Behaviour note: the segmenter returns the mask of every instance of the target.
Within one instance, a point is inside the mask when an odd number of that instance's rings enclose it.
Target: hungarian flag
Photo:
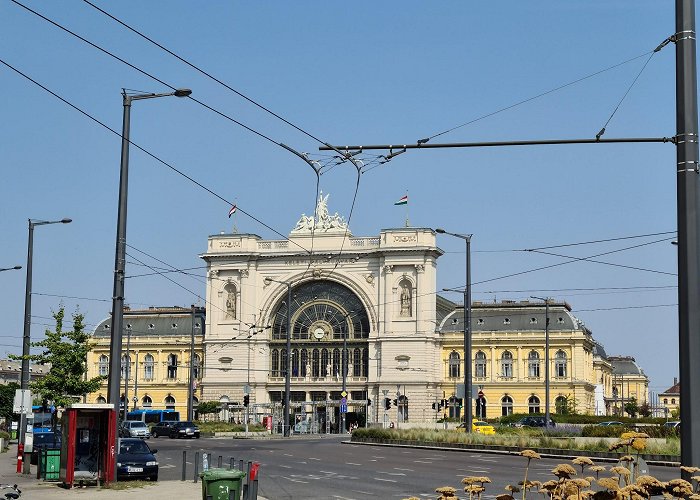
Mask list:
[[[397,202],[394,203],[394,205],[406,205],[408,202],[408,195],[404,195],[404,196],[400,198]]]
[[[236,212],[237,208],[237,207],[234,203],[228,213],[228,216],[229,218]]]

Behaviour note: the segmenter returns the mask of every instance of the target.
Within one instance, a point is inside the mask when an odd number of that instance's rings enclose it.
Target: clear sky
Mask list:
[[[651,51],[675,31],[672,2],[636,1],[374,2],[284,2],[94,1],[96,5],[317,138],[337,145],[413,143],[468,122],[474,122],[432,139],[430,143],[540,139],[593,138],[613,114],[603,137],[669,137],[675,134],[675,47],[671,44],[650,58]],[[676,248],[669,243],[676,228],[675,148],[671,143],[469,149],[411,150],[380,165],[375,152],[366,151],[350,227],[355,236],[377,235],[382,228],[403,226],[406,211],[393,203],[408,192],[410,224],[472,234],[473,300],[526,299],[533,294],[567,301],[609,353],[632,355],[650,377],[652,392],[670,388],[678,371]],[[349,218],[358,176],[348,162],[337,166],[316,140],[269,114],[146,41],[83,1],[42,2],[26,0],[25,5],[166,83],[159,83],[7,0],[0,5],[0,58],[119,133],[122,121],[122,87],[143,92],[168,92],[167,85],[192,88],[194,98],[272,139],[267,140],[190,100],[171,97],[133,103],[131,141],[213,191],[219,198],[135,148],[131,149],[126,300],[132,307],[202,304],[205,291],[203,261],[208,235],[237,228],[269,239],[289,234],[302,212],[313,213],[317,178],[309,166],[277,144],[284,143],[324,165],[319,188],[330,195],[329,210]],[[32,336],[38,340],[59,303],[84,313],[91,328],[109,315],[112,295],[120,150],[120,138],[0,63],[0,84],[3,96],[0,144],[3,177],[0,189],[0,268],[26,264],[27,219],[74,219],[71,224],[35,228]],[[25,271],[0,272],[0,302],[4,320],[0,350],[21,352]],[[445,254],[439,261],[438,288],[464,286],[464,242],[439,235]],[[497,278],[571,260],[562,257],[518,250],[652,234],[645,237],[550,249],[546,252],[580,258],[626,249],[596,258],[612,265],[580,261],[501,279]],[[156,275],[143,263],[160,268],[194,268],[189,275]],[[241,213],[229,220],[229,201],[266,225]]]

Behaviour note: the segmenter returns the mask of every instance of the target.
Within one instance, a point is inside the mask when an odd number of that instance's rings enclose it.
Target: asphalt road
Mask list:
[[[212,465],[216,467],[220,454],[225,465],[231,457],[260,463],[259,480],[259,494],[269,499],[330,499],[405,498],[412,496],[435,499],[435,487],[452,486],[462,492],[461,478],[472,475],[487,476],[493,481],[487,488],[484,498],[491,498],[505,492],[504,486],[522,481],[527,460],[519,456],[488,453],[389,447],[340,443],[348,437],[324,436],[317,438],[269,439],[265,440],[218,438],[203,438],[198,440],[150,439],[147,444],[159,450],[160,480],[180,479],[182,468],[182,451],[187,450],[187,480],[192,481],[195,451],[203,452],[212,453]],[[530,480],[546,481],[555,478],[550,470],[560,463],[571,463],[568,459],[533,460],[528,476]],[[662,480],[680,477],[678,468],[652,467],[649,473]],[[601,463],[609,468],[612,464]],[[587,471],[583,475],[594,475]]]

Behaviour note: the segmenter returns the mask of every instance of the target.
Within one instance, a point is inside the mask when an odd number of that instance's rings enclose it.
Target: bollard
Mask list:
[[[239,460],[239,466],[238,470],[243,471],[244,469],[244,460]]]
[[[231,457],[230,459],[229,466],[230,470],[236,469],[235,468],[235,461],[234,457]]]
[[[21,473],[23,468],[24,443],[19,443],[18,446],[18,452],[16,470],[17,473]]]
[[[251,491],[251,492],[249,500],[257,500],[258,496],[258,480],[256,479],[252,482]]]
[[[198,483],[198,477],[199,457],[199,451],[195,451],[194,470],[194,483]]]
[[[206,454],[208,455],[207,459],[208,457],[207,463],[208,465],[207,468],[208,471],[209,467],[213,467],[212,453],[211,452]]]
[[[186,450],[183,450],[182,469],[181,477],[181,481],[185,481],[186,479]]]
[[[203,453],[202,458],[202,470],[204,471],[208,471],[209,469],[210,455],[209,457],[207,453]]]
[[[248,500],[248,484],[247,483],[242,485],[242,500]]]
[[[247,464],[246,483],[244,487],[244,497],[243,495],[244,500],[250,500],[251,486],[252,481],[251,480],[251,474],[252,462],[248,460]]]
[[[220,455],[219,454],[217,465],[217,466],[220,470],[222,467],[222,463],[223,457]]]

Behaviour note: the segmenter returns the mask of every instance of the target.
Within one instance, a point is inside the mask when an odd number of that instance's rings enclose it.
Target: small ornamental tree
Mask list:
[[[30,383],[30,388],[34,393],[39,395],[39,399],[50,401],[56,406],[66,406],[79,401],[86,394],[97,391],[105,377],[99,376],[89,379],[85,378],[86,371],[87,355],[91,348],[89,344],[90,336],[84,330],[84,316],[76,312],[73,316],[73,331],[64,331],[63,327],[65,312],[62,304],[58,311],[53,313],[56,324],[55,331],[46,330],[44,339],[38,342],[32,342],[32,347],[43,348],[43,352],[26,356],[29,361],[40,364],[51,365],[50,371],[43,377]],[[16,356],[10,355],[11,359],[24,360],[25,356]]]
[[[210,414],[217,413],[221,410],[221,404],[216,401],[206,401],[198,404],[196,409],[198,414],[202,417],[205,417],[201,419],[205,421],[207,420],[206,415]]]
[[[632,397],[630,401],[625,404],[624,407],[625,412],[632,417],[636,417],[636,416],[639,411],[639,407],[636,398]]]

